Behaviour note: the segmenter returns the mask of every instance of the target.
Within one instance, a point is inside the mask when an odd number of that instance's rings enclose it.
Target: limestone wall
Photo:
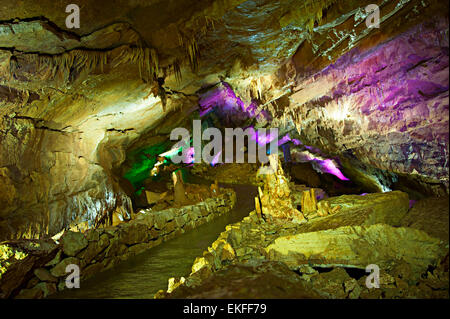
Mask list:
[[[43,244],[17,243],[10,245],[0,245],[5,252],[4,257],[0,258],[2,270],[0,274],[0,298],[42,298],[66,288],[65,280],[67,275],[66,270],[67,265],[74,264],[79,266],[81,280],[88,278],[97,273],[106,270],[131,257],[210,221],[216,217],[228,212],[234,207],[236,200],[236,193],[230,189],[222,189],[223,193],[196,204],[154,212],[150,210],[142,210],[134,220],[117,226],[90,230],[84,233],[72,232],[66,232],[61,238],[59,244],[49,243]],[[20,255],[20,259],[14,257]],[[12,252],[7,255],[6,251]]]

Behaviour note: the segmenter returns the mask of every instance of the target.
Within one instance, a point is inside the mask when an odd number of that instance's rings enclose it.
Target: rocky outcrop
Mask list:
[[[268,261],[277,262],[281,261],[300,277],[291,280],[293,285],[300,278],[302,282],[300,292],[307,286],[310,296],[318,295],[325,298],[442,298],[448,295],[448,241],[434,237],[424,231],[409,227],[393,227],[405,222],[409,206],[407,194],[397,191],[386,193],[336,197],[320,200],[319,204],[327,200],[342,205],[342,209],[333,214],[323,217],[317,216],[300,224],[286,220],[281,224],[265,221],[254,211],[240,222],[228,226],[202,256],[197,258],[188,277],[179,279],[172,278],[167,292],[158,292],[157,297],[192,296],[203,296],[203,288],[214,293],[234,296],[226,289],[213,289],[211,285],[227,278],[233,282],[233,272],[241,272],[243,265],[254,266]],[[380,289],[369,289],[366,284],[367,277],[366,267],[372,263],[380,267]],[[270,274],[261,274],[259,278],[263,283],[270,278]],[[385,212],[379,207],[383,201],[386,206]],[[256,285],[254,290],[259,292]],[[446,210],[448,215],[448,204]]]
[[[330,197],[319,202],[318,207],[318,211],[326,211],[334,213],[338,212],[340,214],[332,218],[337,219],[341,217],[347,218],[352,225],[365,225],[378,223],[382,223],[395,226],[399,226],[401,220],[409,210],[409,199],[406,193],[399,191],[368,194],[360,195],[344,195],[336,197]],[[326,213],[321,216],[329,215]],[[349,225],[344,223],[340,225]]]
[[[198,100],[208,96],[202,89],[229,84],[237,94],[224,97],[239,107],[244,105],[249,115],[265,113],[276,120],[270,124],[276,126],[283,120],[292,130],[297,128],[305,142],[321,147],[328,153],[341,155],[348,150],[366,164],[426,178],[425,183],[445,182],[445,168],[448,161],[448,135],[443,128],[448,124],[437,116],[448,114],[445,102],[448,61],[446,33],[448,22],[435,18],[446,14],[449,6],[438,0],[387,1],[380,4],[383,14],[380,31],[366,28],[364,7],[371,1],[278,1],[264,0],[260,2],[236,0],[200,2],[196,1],[134,1],[111,5],[106,0],[89,1],[83,6],[80,29],[67,29],[65,4],[44,0],[38,5],[30,1],[3,4],[0,14],[0,141],[0,240],[24,237],[33,238],[50,235],[82,223],[92,226],[96,217],[116,211],[131,214],[129,191],[122,189],[120,167],[126,158],[126,150],[156,136],[166,139],[168,133],[197,108]],[[420,19],[427,21],[431,18],[437,23],[412,28]],[[341,56],[355,48],[359,49],[337,60]],[[165,79],[161,86],[157,79]]]
[[[206,299],[243,299],[308,299],[312,298],[317,299],[322,297],[314,291],[306,281],[301,280],[299,276],[290,270],[281,262],[254,261],[251,263],[234,265],[218,271],[200,285],[195,287],[187,287],[182,285],[166,298],[185,299],[197,298]],[[159,295],[156,297],[164,297],[164,295]]]
[[[400,226],[409,227],[421,230],[433,237],[438,238],[444,241],[448,242],[449,238],[448,234],[449,230],[449,197],[441,197],[437,198],[429,198],[420,200],[414,203],[412,208],[408,212],[400,221]]]
[[[346,226],[327,230],[297,234],[278,238],[270,245],[266,249],[269,259],[282,261],[292,268],[305,264],[312,266],[321,265],[331,267],[341,266],[365,269],[366,265],[376,264],[381,268],[386,269],[399,260],[403,260],[408,263],[415,272],[420,273],[426,272],[429,265],[435,266],[437,261],[445,255],[444,249],[439,247],[440,240],[431,237],[425,233],[414,229],[406,228],[394,228],[387,225],[378,224],[369,226]]]
[[[298,130],[304,143],[317,147],[329,154],[341,156],[343,159],[356,158],[364,164],[396,173],[414,175],[425,183],[448,183],[448,52],[448,38],[445,31],[448,27],[448,19],[443,18],[419,25],[402,34],[387,41],[370,50],[353,50],[339,58],[335,63],[310,77],[299,80],[290,99],[289,107],[284,110],[290,115]]]

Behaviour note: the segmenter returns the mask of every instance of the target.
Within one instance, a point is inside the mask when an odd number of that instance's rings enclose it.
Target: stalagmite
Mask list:
[[[174,185],[174,198],[175,204],[180,205],[182,205],[186,203],[187,199],[185,194],[185,190],[181,172],[180,170],[179,170],[172,173],[172,177]]]
[[[215,182],[212,184],[211,184],[210,188],[212,195],[218,195],[219,191],[219,187],[218,182],[216,179]]]
[[[259,196],[261,203],[261,209],[262,215],[270,220],[273,218],[288,219],[298,221],[303,220],[304,218],[303,214],[294,208],[290,194],[289,183],[284,174],[278,155],[272,153],[269,157],[271,172],[265,171],[264,189],[258,188]]]
[[[317,201],[314,188],[311,189],[302,193],[301,205],[301,209],[304,215],[306,216],[315,213],[317,210]]]

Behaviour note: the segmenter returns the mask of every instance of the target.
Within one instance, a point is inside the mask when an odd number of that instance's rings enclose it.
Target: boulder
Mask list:
[[[186,224],[187,220],[187,215],[183,215],[175,217],[175,222],[178,228],[180,228],[184,226]]]
[[[214,242],[213,241],[212,248],[216,253],[219,257],[221,261],[230,260],[234,259],[236,255],[236,254],[232,246],[227,242],[223,239],[219,239]]]
[[[408,212],[401,221],[401,225],[422,230],[432,236],[448,242],[449,238],[449,196],[423,199],[416,202],[412,208]]]
[[[304,264],[329,267],[340,266],[359,268],[363,269],[370,264],[376,264],[381,268],[388,268],[402,259],[409,263],[416,273],[426,271],[427,267],[435,264],[446,252],[439,239],[431,237],[422,231],[410,228],[395,228],[391,226],[382,224],[367,226],[348,226],[322,231],[303,233],[278,238],[265,249],[269,259],[285,262],[289,267],[294,269]]]
[[[148,231],[148,227],[145,223],[136,221],[132,221],[132,222],[121,224],[119,231],[119,237],[122,243],[127,245],[131,245],[139,243],[146,242],[149,236]]]
[[[349,291],[357,287],[350,287],[351,283],[355,286],[357,285],[357,281],[349,277],[346,271],[342,268],[336,268],[328,272],[317,274],[311,277],[310,281],[312,285],[319,294],[325,298],[338,299],[343,299],[347,297]]]
[[[121,239],[117,237],[113,237],[110,241],[110,245],[108,246],[104,252],[105,257],[110,257],[119,256],[126,253],[127,251],[127,247],[126,245],[122,243]]]
[[[94,241],[90,242],[87,248],[80,253],[79,252],[78,257],[82,259],[87,263],[89,263],[109,245],[109,237],[107,234],[103,234],[99,237],[98,241]]]
[[[64,233],[61,239],[61,243],[63,248],[63,251],[66,255],[71,256],[75,256],[83,249],[88,245],[88,241],[84,235],[84,234],[77,232],[67,231],[69,232]]]
[[[160,212],[158,212],[154,215],[153,219],[154,223],[154,227],[159,230],[161,230],[164,228],[166,221],[166,216]]]
[[[83,265],[82,264],[80,259],[73,257],[69,257],[64,259],[58,264],[50,270],[51,275],[55,277],[61,277],[67,275],[66,268],[69,264],[73,264],[78,265],[81,269]]]
[[[334,197],[332,197],[319,201],[318,206],[319,211],[328,206],[333,211],[337,207],[341,207],[336,211],[342,214],[352,213],[351,216],[360,219],[357,214],[365,214],[364,221],[360,221],[360,225],[366,225],[378,223],[383,223],[395,226],[399,226],[403,217],[405,216],[409,208],[409,199],[408,194],[400,191],[391,191],[393,192],[366,194],[368,195],[345,195]],[[355,211],[359,211],[359,213],[355,213]]]
[[[176,229],[176,224],[175,220],[173,220],[167,223],[166,224],[164,228],[165,233],[170,233]]]
[[[58,280],[57,278],[50,273],[50,271],[44,268],[38,268],[34,270],[34,273],[39,280],[41,281],[48,282],[52,282],[56,283]]]
[[[225,268],[210,274],[207,280],[204,280],[200,277],[189,277],[184,280],[171,279],[169,294],[157,294],[169,298],[185,299],[183,298],[236,299],[267,299],[280,298],[287,299],[322,298],[319,294],[315,292],[308,283],[300,279],[300,276],[290,270],[287,266],[280,262],[260,261],[253,261],[245,264],[241,264],[231,265]]]
[[[54,258],[45,265],[46,266],[53,266],[57,264],[61,261],[62,250],[58,250]]]
[[[333,197],[326,200],[323,200],[318,203],[319,211],[324,207],[331,207],[331,211],[337,211],[329,215],[318,218],[310,219],[308,223],[305,223],[298,226],[297,233],[303,233],[330,229],[334,229],[345,226],[367,226],[379,223],[389,224],[392,226],[397,226],[405,215],[408,209],[406,205],[407,194],[400,192],[391,192],[389,193],[384,193],[361,196],[357,195],[346,195],[338,197]],[[353,205],[346,206],[341,198],[351,196],[358,196]],[[386,202],[385,210],[377,203],[381,201]],[[375,197],[374,201],[371,200]],[[363,202],[367,199],[366,203]]]

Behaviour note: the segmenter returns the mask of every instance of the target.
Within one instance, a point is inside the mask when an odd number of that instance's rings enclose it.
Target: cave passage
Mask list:
[[[80,289],[67,289],[58,294],[53,295],[49,298],[59,298],[68,299],[77,298],[86,299],[93,298],[97,299],[110,298],[152,299],[158,290],[167,289],[168,278],[175,276],[186,276],[190,271],[195,258],[199,256],[218,236],[224,230],[225,226],[239,221],[246,216],[254,207],[254,197],[257,193],[255,186],[233,185],[232,188],[236,191],[237,197],[236,207],[229,213],[216,219],[209,223],[162,244],[146,252],[132,258],[122,263],[113,269],[101,273],[92,278],[85,281]],[[208,183],[190,175],[188,180],[198,183]],[[219,185],[226,187],[231,185]]]

